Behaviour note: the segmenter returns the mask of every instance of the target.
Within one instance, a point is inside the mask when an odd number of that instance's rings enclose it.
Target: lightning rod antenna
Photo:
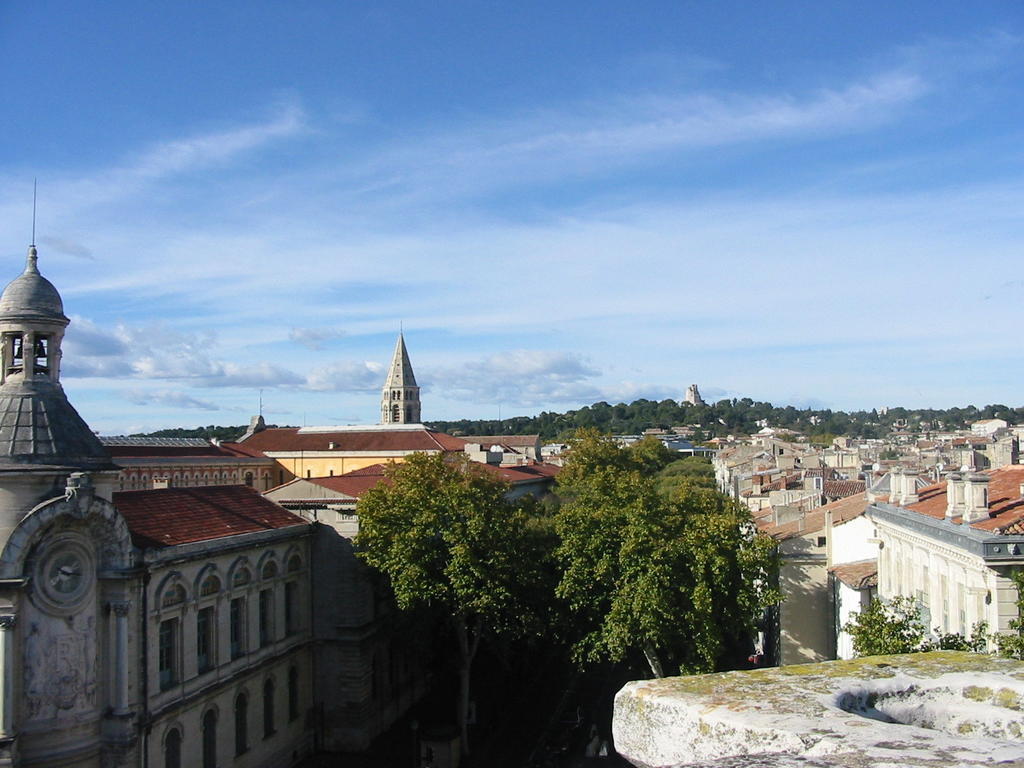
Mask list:
[[[33,200],[32,223],[32,234],[31,245],[35,247],[36,217],[37,187],[37,178],[34,178],[33,183]]]

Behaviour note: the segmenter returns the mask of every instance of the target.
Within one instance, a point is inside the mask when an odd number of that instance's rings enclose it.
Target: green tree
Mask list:
[[[961,650],[981,653],[986,651],[989,639],[986,621],[977,622],[966,637],[960,633],[943,633],[936,626],[933,637],[928,637],[926,628],[920,617],[918,605],[912,598],[899,596],[888,600],[875,598],[863,612],[851,614],[851,620],[842,628],[852,636],[855,653],[860,656],[911,653],[938,650]]]
[[[715,489],[715,479],[714,470],[710,460],[702,457],[694,456],[690,456],[674,461],[668,464],[657,473],[656,480],[659,491],[667,496],[671,496],[683,486],[690,486],[709,489]]]
[[[873,599],[865,610],[851,615],[851,620],[842,628],[852,636],[854,650],[859,656],[910,653],[920,651],[925,640],[926,629],[921,620],[916,602],[912,598],[896,597],[891,600]]]
[[[527,512],[505,500],[508,486],[463,457],[453,460],[440,455],[412,454],[401,464],[392,464],[386,472],[387,481],[364,494],[358,506],[360,529],[356,539],[357,556],[387,576],[400,609],[431,608],[447,623],[454,641],[459,679],[456,720],[462,730],[462,750],[468,754],[466,723],[473,661],[485,634],[521,630],[524,622],[523,593],[533,577],[539,559],[529,550],[532,540]]]
[[[555,525],[560,541],[556,556],[562,570],[556,594],[567,603],[582,634],[573,648],[577,662],[621,661],[632,651],[642,652],[653,674],[659,677],[675,669],[685,672],[712,671],[750,632],[765,607],[779,598],[769,586],[775,563],[773,542],[755,532],[748,512],[716,492],[688,487],[670,499],[659,492],[653,477],[631,451],[588,431],[576,440],[558,481],[565,500],[556,517]]]
[[[1011,577],[1016,586],[1018,594],[1016,603],[1018,611],[1018,616],[1009,622],[1009,632],[996,635],[996,639],[1000,655],[1024,661],[1024,569],[1017,568],[1012,572]]]

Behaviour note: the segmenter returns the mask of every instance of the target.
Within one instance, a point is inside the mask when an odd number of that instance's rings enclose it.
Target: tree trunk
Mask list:
[[[652,672],[656,678],[661,678],[665,677],[663,666],[655,648],[650,642],[643,643],[643,651]]]
[[[464,615],[457,615],[452,618],[459,648],[459,663],[458,667],[459,681],[459,690],[456,706],[456,721],[459,725],[461,754],[465,757],[469,755],[468,729],[468,714],[470,695],[471,669],[472,663],[478,649],[481,635],[480,624],[478,620],[475,627],[471,629]]]

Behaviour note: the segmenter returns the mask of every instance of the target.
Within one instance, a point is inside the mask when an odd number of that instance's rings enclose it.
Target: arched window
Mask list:
[[[300,556],[296,554],[290,556],[287,562],[287,573],[295,573],[301,570],[302,566],[302,562]]]
[[[216,594],[220,591],[221,587],[220,579],[216,575],[210,574],[203,582],[200,589],[200,596],[204,597]]]
[[[294,721],[299,715],[298,673],[297,667],[293,666],[289,668],[288,683],[288,715],[290,721]]]
[[[234,573],[232,579],[232,587],[238,587],[249,583],[251,579],[251,575],[248,569],[244,567],[239,567]]]
[[[217,739],[216,734],[217,720],[217,716],[215,711],[211,709],[206,712],[202,721],[202,768],[217,768]]]
[[[182,739],[180,730],[175,728],[167,733],[164,744],[164,764],[165,768],[181,768],[181,749]]]
[[[262,579],[266,580],[275,578],[278,574],[278,570],[276,562],[270,559],[263,567],[262,572]]]
[[[263,691],[263,724],[264,738],[268,738],[273,735],[275,731],[274,724],[274,683],[272,679],[267,679],[264,684]]]
[[[237,695],[235,702],[235,752],[236,756],[245,753],[248,749],[248,703],[247,696],[244,692]]]
[[[161,602],[161,607],[166,608],[183,603],[186,599],[186,593],[184,587],[179,584],[175,584],[164,592]]]
[[[244,483],[246,486],[253,487],[254,483],[254,477],[252,472],[246,472],[244,476]]]
[[[401,406],[397,403],[392,406],[392,423],[399,423],[401,419]]]

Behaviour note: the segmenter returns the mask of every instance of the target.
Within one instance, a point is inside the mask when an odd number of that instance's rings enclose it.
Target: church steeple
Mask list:
[[[400,332],[397,340],[391,365],[383,388],[381,404],[381,424],[391,424],[420,423],[421,416],[419,390],[404,340],[404,334]]]

